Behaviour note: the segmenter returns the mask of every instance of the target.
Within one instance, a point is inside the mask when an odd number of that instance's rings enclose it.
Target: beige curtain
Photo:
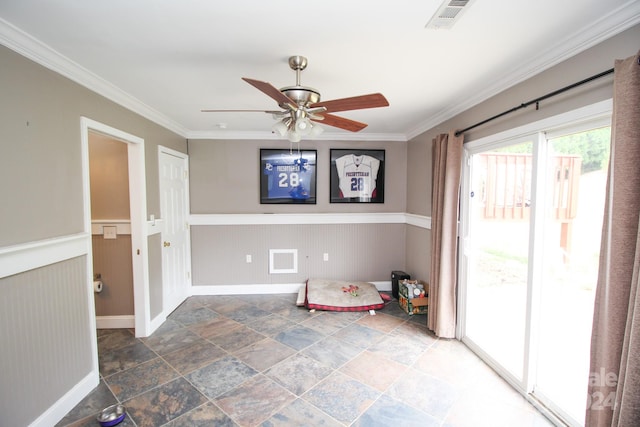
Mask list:
[[[438,135],[433,141],[432,175],[433,179],[432,192],[431,237],[431,261],[429,297],[429,307],[427,319],[427,327],[440,337],[449,338],[455,337],[456,316],[457,260],[457,253],[458,243],[457,236],[459,195],[463,141],[463,137],[457,137],[452,133]]]
[[[640,55],[615,62],[611,152],[606,203],[592,337],[588,401],[585,426],[589,427],[602,426],[640,426],[640,298],[638,294],[640,262],[640,236],[639,232],[640,204]]]

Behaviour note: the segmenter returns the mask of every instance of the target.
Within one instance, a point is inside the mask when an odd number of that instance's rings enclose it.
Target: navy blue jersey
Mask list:
[[[301,157],[286,156],[281,158],[271,159],[265,163],[264,174],[268,176],[268,198],[272,199],[277,198],[289,198],[301,200],[310,198],[309,189],[309,181],[311,178],[311,165],[308,164],[308,160]]]

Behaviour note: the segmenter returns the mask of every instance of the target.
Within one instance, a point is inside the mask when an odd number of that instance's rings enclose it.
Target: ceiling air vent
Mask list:
[[[450,29],[461,16],[473,0],[445,0],[426,25],[425,28],[432,29]]]

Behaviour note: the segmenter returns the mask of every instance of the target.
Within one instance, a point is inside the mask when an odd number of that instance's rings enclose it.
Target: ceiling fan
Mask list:
[[[269,83],[244,77],[242,79],[276,101],[282,110],[271,111],[267,110],[200,110],[204,112],[263,112],[271,114],[279,121],[273,126],[272,131],[294,142],[298,142],[305,135],[315,136],[322,132],[322,127],[316,125],[312,122],[321,123],[356,133],[365,128],[367,124],[331,114],[335,112],[382,107],[389,106],[388,102],[382,94],[377,93],[325,101],[321,101],[320,93],[315,89],[301,85],[300,80],[301,71],[307,67],[307,58],[300,56],[291,56],[288,61],[290,68],[296,72],[296,85],[278,89]]]

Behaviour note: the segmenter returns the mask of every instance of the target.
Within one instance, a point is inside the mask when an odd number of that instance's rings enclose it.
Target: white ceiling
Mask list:
[[[310,61],[300,83],[320,90],[323,101],[381,91],[390,102],[390,107],[335,113],[370,125],[358,134],[327,127],[321,139],[407,140],[498,92],[640,22],[640,0],[473,0],[451,30],[424,28],[443,0],[326,0],[322,1],[266,0],[0,0],[0,43],[5,45],[69,77],[188,138],[244,138],[271,139],[272,116],[262,113],[202,113],[200,109],[276,109],[276,102],[240,79],[246,77],[268,82],[279,88],[295,84],[295,74],[286,63],[290,55],[304,55]]]

